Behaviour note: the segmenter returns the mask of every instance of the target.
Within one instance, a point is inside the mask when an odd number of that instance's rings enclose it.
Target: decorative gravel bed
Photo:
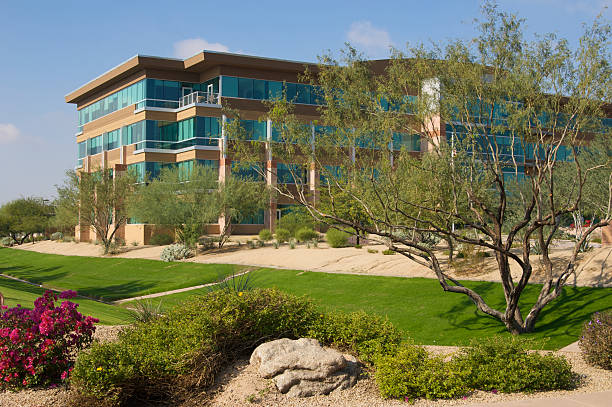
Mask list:
[[[184,407],[207,405],[216,407],[253,406],[315,407],[342,406],[361,407],[383,407],[406,406],[405,401],[393,400],[385,400],[380,397],[374,380],[365,372],[353,388],[334,392],[327,396],[318,396],[300,399],[290,398],[279,393],[270,380],[260,378],[255,369],[249,366],[248,359],[240,359],[227,368],[218,376],[217,384],[212,390],[215,396],[206,404],[202,404],[202,398],[185,403]],[[484,404],[529,399],[556,398],[583,393],[592,393],[612,390],[612,372],[589,366],[582,359],[579,353],[557,351],[556,354],[565,356],[572,365],[575,372],[582,376],[582,383],[577,389],[570,391],[555,391],[530,394],[496,394],[478,391],[463,399],[434,401],[426,400],[418,400],[413,405],[417,407],[466,405],[475,403]],[[0,392],[0,407],[55,407],[68,405],[69,393],[65,388],[30,390],[18,392]],[[96,340],[107,341],[115,339],[122,326],[98,326],[95,336]],[[457,347],[425,346],[428,350],[441,354],[448,354],[456,351]]]

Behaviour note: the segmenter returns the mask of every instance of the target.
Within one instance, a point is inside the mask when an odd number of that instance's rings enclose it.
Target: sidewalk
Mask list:
[[[603,392],[576,394],[553,398],[531,399],[527,399],[496,403],[487,403],[469,404],[468,407],[608,407],[612,406],[612,390]]]

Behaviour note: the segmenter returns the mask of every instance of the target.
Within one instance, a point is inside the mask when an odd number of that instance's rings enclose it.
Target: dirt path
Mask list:
[[[202,254],[187,260],[191,262],[232,264],[334,273],[345,273],[367,275],[434,278],[433,273],[428,269],[400,255],[383,255],[384,246],[380,245],[365,246],[359,250],[353,247],[331,249],[324,243],[320,243],[317,248],[300,245],[291,250],[287,244],[275,249],[273,245],[249,250],[245,245],[228,247],[222,251]],[[601,287],[612,287],[612,247],[598,248],[580,256],[575,276],[568,281],[569,285]],[[452,268],[442,261],[442,266],[448,269],[451,276],[466,280],[499,281],[495,260],[490,256],[473,263],[458,261]],[[86,256],[100,256],[100,246],[84,243],[62,243],[50,241],[44,241],[33,244],[22,245],[19,249],[55,254]],[[145,246],[136,247],[128,246],[125,252],[112,257],[127,258],[139,258],[159,260],[163,246]],[[563,261],[568,259],[572,250],[561,245],[551,251],[551,257],[561,270]],[[533,256],[534,271],[531,279],[533,283],[543,282],[543,275],[538,256]],[[511,264],[511,271],[514,278],[519,278],[520,270],[515,264]]]

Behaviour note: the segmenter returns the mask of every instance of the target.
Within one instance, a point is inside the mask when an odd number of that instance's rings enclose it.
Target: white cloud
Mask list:
[[[211,43],[202,38],[194,38],[190,39],[187,39],[174,43],[174,55],[179,58],[185,59],[190,57],[204,50],[216,51],[225,52],[229,52],[229,48],[227,46],[220,43]]]
[[[374,27],[370,21],[360,21],[352,23],[348,32],[347,37],[350,43],[358,48],[360,48],[373,56],[387,56],[389,52],[389,47],[393,45],[389,33],[385,30]]]
[[[6,143],[10,143],[16,141],[21,137],[19,129],[14,125],[10,123],[0,123],[0,144]]]

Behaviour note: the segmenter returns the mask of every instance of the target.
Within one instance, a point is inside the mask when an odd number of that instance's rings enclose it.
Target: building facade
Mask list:
[[[306,68],[316,72],[317,65],[306,63],[223,53],[204,51],[185,60],[137,55],[67,95],[64,100],[77,106],[79,128],[76,134],[77,150],[76,170],[88,172],[101,168],[112,168],[117,173],[127,170],[134,170],[142,181],[147,173],[151,177],[157,176],[162,168],[171,165],[188,168],[196,162],[213,168],[218,171],[220,183],[233,171],[240,171],[242,175],[258,175],[236,165],[229,156],[223,126],[225,119],[222,108],[227,105],[240,111],[241,123],[252,140],[259,140],[266,145],[266,166],[275,171],[264,181],[271,185],[292,182],[287,163],[277,162],[268,144],[275,139],[275,131],[270,121],[261,120],[267,110],[262,101],[274,98],[284,93],[295,103],[295,113],[306,123],[312,123],[319,119],[317,91],[311,84],[300,83],[299,78]],[[280,198],[261,213],[233,227],[234,233],[255,233],[264,228],[273,229],[283,209],[293,204]],[[119,231],[119,236],[130,242],[147,243],[154,229],[153,225],[130,223]],[[406,148],[417,153],[422,148],[418,136],[396,134],[395,149]],[[77,227],[77,238],[84,241],[96,240],[89,227]],[[314,169],[305,174],[305,180],[314,190],[319,181],[320,174]],[[208,225],[208,233],[219,233],[219,224]],[[312,124],[314,134],[317,127]]]
[[[294,113],[305,123],[311,123],[313,135],[321,129],[315,124],[320,117],[317,87],[299,81],[306,68],[317,73],[316,64],[216,52],[204,51],[184,60],[137,55],[65,96],[66,102],[75,104],[78,112],[77,153],[76,170],[88,172],[101,168],[112,168],[115,174],[128,170],[134,171],[142,181],[148,175],[155,178],[166,165],[187,169],[197,162],[217,170],[220,183],[233,172],[255,177],[259,175],[233,163],[223,125],[227,119],[222,112],[225,105],[238,110],[249,139],[261,141],[265,148],[265,166],[271,170],[264,181],[269,185],[286,184],[291,187],[290,163],[277,162],[269,145],[278,137],[270,121],[265,119],[267,108],[262,102],[284,94],[295,104]],[[282,197],[271,201],[267,209],[233,227],[235,233],[256,233],[263,228],[274,229],[276,221],[292,203]],[[156,226],[130,222],[118,231],[118,236],[129,242],[147,243]],[[430,147],[416,135],[393,133],[392,150],[404,149],[419,154]],[[451,127],[438,117],[433,131],[449,141],[461,137],[460,127]],[[304,182],[308,184],[314,198],[321,176],[315,167],[304,173]],[[95,240],[94,232],[88,226],[79,226],[76,231],[77,239],[85,241]],[[383,72],[386,65],[385,60],[372,62],[372,70]],[[219,223],[208,225],[208,233],[219,233]],[[604,240],[612,240],[612,227],[603,232]]]

